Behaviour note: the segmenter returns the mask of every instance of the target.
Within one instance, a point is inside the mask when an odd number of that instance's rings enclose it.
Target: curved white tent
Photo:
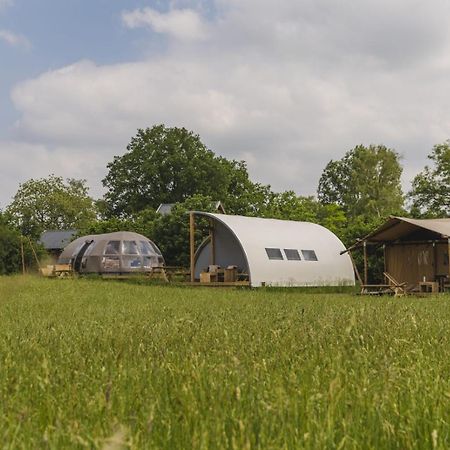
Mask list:
[[[210,219],[214,231],[211,238],[200,246],[195,256],[195,279],[200,278],[200,272],[204,271],[213,263],[225,268],[231,265],[237,266],[239,271],[248,274],[250,285],[255,287],[264,285],[279,286],[335,286],[355,284],[353,265],[348,254],[339,254],[346,249],[341,241],[328,229],[314,223],[217,214],[202,212],[193,212],[197,216],[202,216]]]

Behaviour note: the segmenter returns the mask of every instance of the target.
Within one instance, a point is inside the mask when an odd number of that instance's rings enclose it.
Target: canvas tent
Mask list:
[[[369,285],[367,270],[367,255],[368,247],[384,247],[384,273],[403,285],[410,290],[418,290],[429,287],[433,290],[444,290],[450,282],[449,254],[450,242],[450,218],[436,219],[415,219],[393,216],[379,228],[361,239],[349,248],[349,252],[357,248],[362,248],[364,253],[364,268],[363,285]]]
[[[239,273],[246,277],[250,286],[319,286],[354,285],[355,281],[352,261],[348,254],[340,255],[345,248],[341,241],[329,230],[314,223],[238,216],[200,212],[191,212],[191,282],[198,281],[203,273],[211,266],[229,267],[236,266]],[[210,235],[195,252],[193,245],[193,236],[195,225],[195,217],[207,218],[210,223]]]
[[[108,273],[121,274],[141,272],[150,272],[156,267],[164,265],[164,259],[158,247],[150,240],[144,236],[133,232],[122,231],[112,233],[84,236],[77,239],[70,243],[64,250],[60,256],[57,264],[70,264],[75,272],[82,273],[99,273],[103,274]]]

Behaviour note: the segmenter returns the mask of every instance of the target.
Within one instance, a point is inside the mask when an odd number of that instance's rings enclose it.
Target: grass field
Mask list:
[[[343,294],[308,294],[291,290],[222,290],[150,286],[98,280],[51,280],[23,277],[0,278],[0,435],[2,448],[106,448],[317,449],[330,448],[351,449],[450,448],[450,297],[420,298],[364,298]]]

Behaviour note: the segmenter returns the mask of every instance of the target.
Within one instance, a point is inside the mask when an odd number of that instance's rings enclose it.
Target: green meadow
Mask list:
[[[450,296],[400,299],[289,290],[230,290],[160,286],[91,279],[56,280],[17,276],[0,278],[0,445],[6,449],[59,449],[63,448],[142,449],[446,449],[450,447]]]

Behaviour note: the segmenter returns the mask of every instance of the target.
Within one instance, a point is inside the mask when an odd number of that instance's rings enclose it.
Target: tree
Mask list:
[[[111,216],[129,216],[148,208],[156,209],[161,203],[172,203],[183,202],[195,195],[204,195],[223,202],[229,212],[242,213],[256,209],[265,201],[265,193],[271,189],[250,181],[246,165],[243,161],[228,160],[217,156],[202,143],[198,135],[183,128],[168,128],[163,125],[158,125],[151,128],[140,129],[127,148],[127,152],[121,156],[115,156],[113,161],[107,165],[108,173],[102,184],[107,188],[104,211]]]
[[[224,195],[227,183],[226,174],[222,166],[221,160],[201,142],[199,136],[183,128],[167,128],[163,125],[159,125],[144,130],[140,129],[127,148],[127,152],[122,156],[116,156],[112,162],[107,165],[109,171],[103,182],[104,186],[108,189],[105,198],[116,215],[131,214],[149,207],[157,208],[160,203],[173,203],[183,201],[196,193],[209,194],[214,198],[221,199]]]
[[[336,204],[341,206],[348,218],[360,216],[383,218],[391,214],[397,213],[402,210],[404,200],[400,180],[402,170],[398,153],[382,145],[365,147],[360,145],[346,153],[342,159],[337,161],[330,161],[323,172],[319,182],[318,193],[319,201],[324,204]]]
[[[425,166],[424,170],[413,179],[412,185],[412,189],[408,196],[412,201],[411,210],[412,216],[423,217],[450,217],[450,140],[441,144],[435,145],[431,153],[428,157],[433,163],[434,167]]]
[[[6,209],[5,214],[8,219],[22,234],[37,239],[44,230],[80,228],[95,218],[96,213],[92,199],[88,195],[88,190],[85,180],[67,179],[65,183],[62,177],[51,175],[46,178],[32,179],[20,185],[18,190],[14,197],[12,202]]]

